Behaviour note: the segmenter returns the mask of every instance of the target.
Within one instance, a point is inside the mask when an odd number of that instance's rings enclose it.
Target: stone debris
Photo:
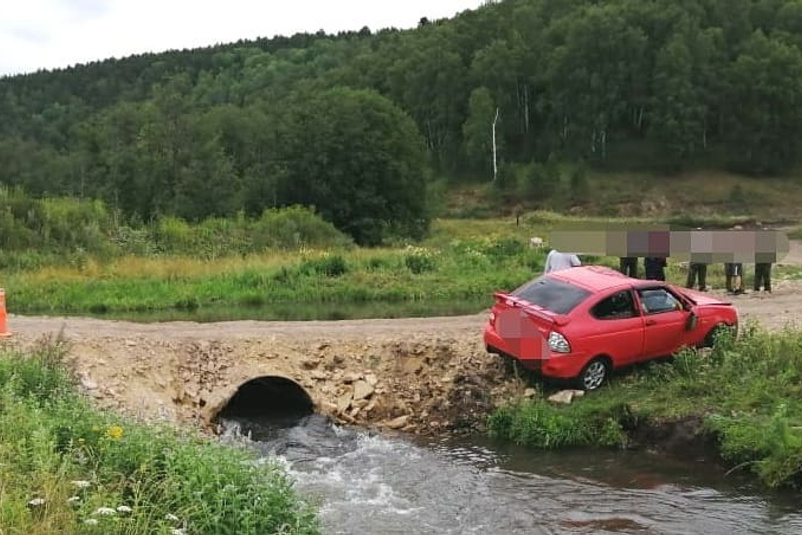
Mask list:
[[[361,400],[368,397],[372,395],[374,391],[374,387],[365,381],[360,380],[354,383],[354,389],[353,400]]]
[[[584,395],[584,391],[580,390],[563,390],[548,397],[548,401],[555,403],[570,404],[574,398],[580,397]]]
[[[403,428],[408,425],[409,419],[409,415],[403,415],[387,422],[384,425],[389,428],[395,430]]]

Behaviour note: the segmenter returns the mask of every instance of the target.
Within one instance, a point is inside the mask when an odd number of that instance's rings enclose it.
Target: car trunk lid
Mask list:
[[[494,295],[496,306],[500,308],[517,308],[537,323],[546,334],[556,326],[564,326],[570,321],[565,315],[561,315],[517,297],[504,292],[496,292]]]

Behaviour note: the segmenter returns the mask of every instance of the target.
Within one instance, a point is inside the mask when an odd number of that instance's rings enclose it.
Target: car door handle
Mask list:
[[[648,326],[655,325],[657,323],[656,320],[646,320],[645,325]]]

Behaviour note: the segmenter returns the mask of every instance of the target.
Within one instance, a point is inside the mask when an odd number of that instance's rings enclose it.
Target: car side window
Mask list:
[[[599,302],[592,308],[591,313],[595,318],[602,320],[609,320],[631,318],[637,315],[632,295],[629,290],[625,290],[612,295]]]
[[[674,295],[664,288],[651,288],[638,290],[640,300],[645,314],[654,314],[672,311],[682,310],[682,303]]]

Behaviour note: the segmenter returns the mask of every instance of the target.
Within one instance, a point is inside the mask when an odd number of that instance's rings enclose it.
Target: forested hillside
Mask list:
[[[425,230],[430,215],[424,191],[432,175],[460,180],[492,177],[491,128],[498,111],[497,144],[501,176],[514,163],[538,165],[568,160],[605,168],[620,154],[636,154],[657,171],[673,170],[706,159],[731,170],[754,175],[780,174],[794,168],[802,151],[802,0],[503,0],[443,21],[422,20],[415,30],[299,35],[103,61],[72,68],[0,79],[0,184],[23,187],[29,194],[101,199],[130,219],[143,221],[166,214],[193,220],[238,213],[257,215],[267,208],[297,204],[314,205],[321,215],[363,243],[378,243],[387,231],[413,236]],[[548,173],[534,173],[530,190],[546,195]]]

